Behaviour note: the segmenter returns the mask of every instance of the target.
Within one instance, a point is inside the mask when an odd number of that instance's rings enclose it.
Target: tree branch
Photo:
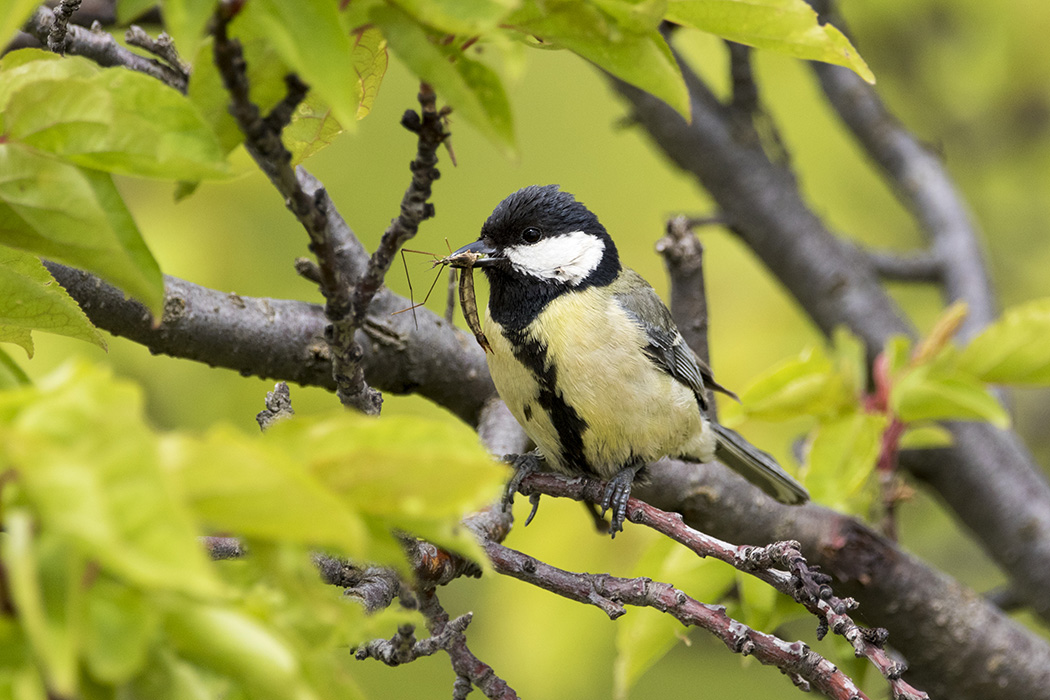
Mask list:
[[[970,312],[960,329],[959,337],[967,340],[998,316],[997,300],[986,266],[979,234],[966,205],[940,160],[890,114],[872,87],[849,69],[813,61],[812,66],[831,105],[865,151],[880,168],[898,197],[912,212],[929,240],[932,252],[942,265],[941,276],[946,301],[964,300]],[[815,0],[811,3],[822,16],[829,17],[834,14],[834,3],[830,0]],[[843,27],[842,18],[834,17],[835,26]]]
[[[691,174],[711,193],[730,225],[773,272],[826,335],[839,325],[847,326],[866,343],[870,357],[879,351],[893,334],[915,334],[881,286],[874,267],[854,245],[836,239],[804,202],[788,170],[769,160],[759,147],[736,142],[727,112],[693,71],[681,66],[691,97],[693,122],[687,123],[669,106],[634,87],[609,78],[630,104],[635,119],[674,162]],[[1050,570],[1050,487],[1017,437],[988,425],[975,423],[953,426],[954,447],[903,460],[904,465],[935,488],[978,539],[988,554],[1008,573],[1022,595],[1044,619],[1050,620],[1050,586],[1046,586],[1046,572]]]
[[[165,315],[156,326],[146,307],[88,273],[49,262],[48,269],[84,310],[93,324],[116,335],[138,342],[151,351],[235,370],[245,375],[283,380],[303,385],[334,389],[330,357],[323,337],[326,319],[321,306],[297,301],[247,297],[206,288],[172,277],[166,277]],[[407,300],[385,289],[374,298],[365,327],[355,335],[363,350],[366,375],[372,384],[395,394],[417,393],[443,406],[472,426],[477,424],[486,401],[495,394],[481,349],[470,338],[427,309],[420,309],[415,324],[406,314],[392,314],[408,305]]]

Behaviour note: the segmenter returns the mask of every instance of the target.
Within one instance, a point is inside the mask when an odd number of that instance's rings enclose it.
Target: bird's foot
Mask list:
[[[630,496],[634,480],[644,465],[638,464],[622,468],[607,484],[600,504],[603,517],[607,510],[612,509],[611,523],[608,529],[614,539],[616,534],[624,529],[622,525],[626,518],[627,506]]]
[[[523,454],[504,456],[503,460],[511,464],[515,472],[507,484],[502,501],[503,510],[507,511],[513,505],[514,497],[522,481],[531,474],[541,470],[540,464],[544,457],[536,451]],[[526,525],[532,520],[538,508],[539,500],[539,494],[535,494],[529,497],[533,507],[531,512],[526,521]]]

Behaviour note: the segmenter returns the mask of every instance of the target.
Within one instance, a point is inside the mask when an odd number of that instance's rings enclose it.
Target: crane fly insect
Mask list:
[[[447,265],[460,270],[459,291],[459,298],[464,317],[478,344],[485,352],[493,352],[479,320],[473,281],[473,267],[481,254],[467,251],[454,256],[449,256],[435,261],[434,265]]]
[[[433,259],[435,267],[440,261],[435,254],[424,251],[402,248],[400,252],[406,275],[406,279],[408,284],[411,304],[410,307],[393,312],[391,315],[395,315],[411,311],[413,314],[413,320],[418,330],[418,321],[415,314],[415,310],[420,307],[425,305],[434,289],[440,276],[440,272],[435,278],[422,302],[418,304],[414,303],[414,292],[405,256],[405,252],[427,255]]]
[[[473,267],[480,255],[472,252],[466,252],[441,258],[428,252],[403,248],[401,252],[407,278],[409,276],[404,252],[429,255],[433,258],[432,267],[442,267],[449,266],[460,271],[459,286],[459,298],[461,309],[467,324],[479,345],[486,353],[492,351],[479,319],[473,281]],[[440,276],[440,269],[423,300],[419,305],[414,303],[409,307],[393,313],[397,314],[412,311],[421,306],[425,305],[435,287]],[[414,291],[409,277],[410,301]]]

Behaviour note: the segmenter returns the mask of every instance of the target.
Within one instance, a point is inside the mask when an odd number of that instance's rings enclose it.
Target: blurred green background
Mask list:
[[[1050,6],[1042,0],[985,3],[974,0],[865,0],[843,6],[857,46],[879,79],[877,90],[903,122],[942,155],[979,223],[1004,306],[1048,294],[1050,199]],[[451,125],[457,168],[442,151],[441,176],[433,192],[438,218],[426,223],[409,247],[439,253],[473,240],[491,209],[508,193],[526,185],[558,183],[595,211],[617,241],[624,259],[665,294],[666,278],[653,246],[670,214],[712,214],[710,197],[653,151],[643,134],[622,122],[626,112],[595,70],[567,52],[522,51],[509,87],[517,127],[519,159],[510,161],[453,115]],[[255,172],[229,183],[204,185],[188,200],[175,204],[171,187],[148,181],[120,181],[143,234],[167,273],[237,294],[318,300],[316,290],[293,273],[292,260],[306,253],[306,237],[263,176]],[[480,581],[459,581],[441,593],[450,613],[476,612],[468,634],[472,649],[525,697],[607,698],[612,691],[615,626],[599,612],[519,583],[490,576]],[[835,231],[869,245],[903,251],[922,245],[921,234],[827,108],[809,69],[795,60],[759,53],[755,66],[765,105],[780,127],[807,198]],[[736,389],[774,362],[821,340],[808,320],[729,232],[704,229],[713,365],[721,382]],[[403,110],[415,107],[416,85],[402,65],[393,59],[372,114],[305,165],[324,182],[343,215],[370,248],[397,211],[414,151],[414,138],[397,124]],[[151,419],[160,427],[197,430],[224,421],[251,432],[270,382],[159,356],[120,339],[111,339],[109,354],[65,339],[37,334],[37,357],[21,362],[31,376],[41,376],[73,353],[87,354],[146,385]],[[691,633],[692,646],[680,645],[643,678],[633,697],[796,698],[798,691],[777,672],[729,653],[701,632]],[[514,532],[507,543],[564,568],[628,575],[650,536],[631,527],[613,542],[594,533],[579,505],[546,500],[534,525]],[[983,592],[1002,578],[931,499],[921,494],[901,508],[903,546]],[[373,697],[448,698],[453,677],[446,659],[435,656],[396,670],[347,658]],[[1050,452],[1046,429],[1050,396],[1045,390],[1014,394],[1017,426],[1044,463]],[[718,91],[727,86],[725,50],[715,39],[683,31],[675,42]],[[891,290],[921,329],[927,328],[942,306],[931,288],[896,285]],[[739,426],[753,441],[789,461],[791,443],[805,426],[754,424]],[[337,401],[323,391],[293,387],[293,402],[300,413],[331,410]],[[418,398],[386,396],[385,412],[444,415],[441,410]],[[434,278],[425,256],[408,256],[417,301]],[[779,630],[785,637],[813,640],[812,622]],[[405,275],[398,263],[387,282],[407,295]],[[885,683],[872,678],[864,685],[876,697],[885,695]],[[443,282],[427,306],[442,313]],[[818,652],[834,655],[828,643],[816,643]]]

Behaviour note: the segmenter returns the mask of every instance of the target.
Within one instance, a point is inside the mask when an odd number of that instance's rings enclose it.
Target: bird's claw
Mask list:
[[[513,504],[514,498],[522,481],[531,474],[540,470],[540,463],[542,456],[535,452],[516,455],[507,455],[503,459],[511,464],[515,472],[507,484],[502,501],[502,506],[505,513]],[[538,493],[529,498],[533,505],[533,509],[525,524],[531,521],[538,507]]]
[[[615,538],[616,533],[623,530],[623,523],[626,519],[628,502],[630,498],[633,482],[643,465],[631,465],[622,469],[608,481],[600,504],[603,517],[607,510],[611,509],[612,513],[609,529],[611,536]]]

